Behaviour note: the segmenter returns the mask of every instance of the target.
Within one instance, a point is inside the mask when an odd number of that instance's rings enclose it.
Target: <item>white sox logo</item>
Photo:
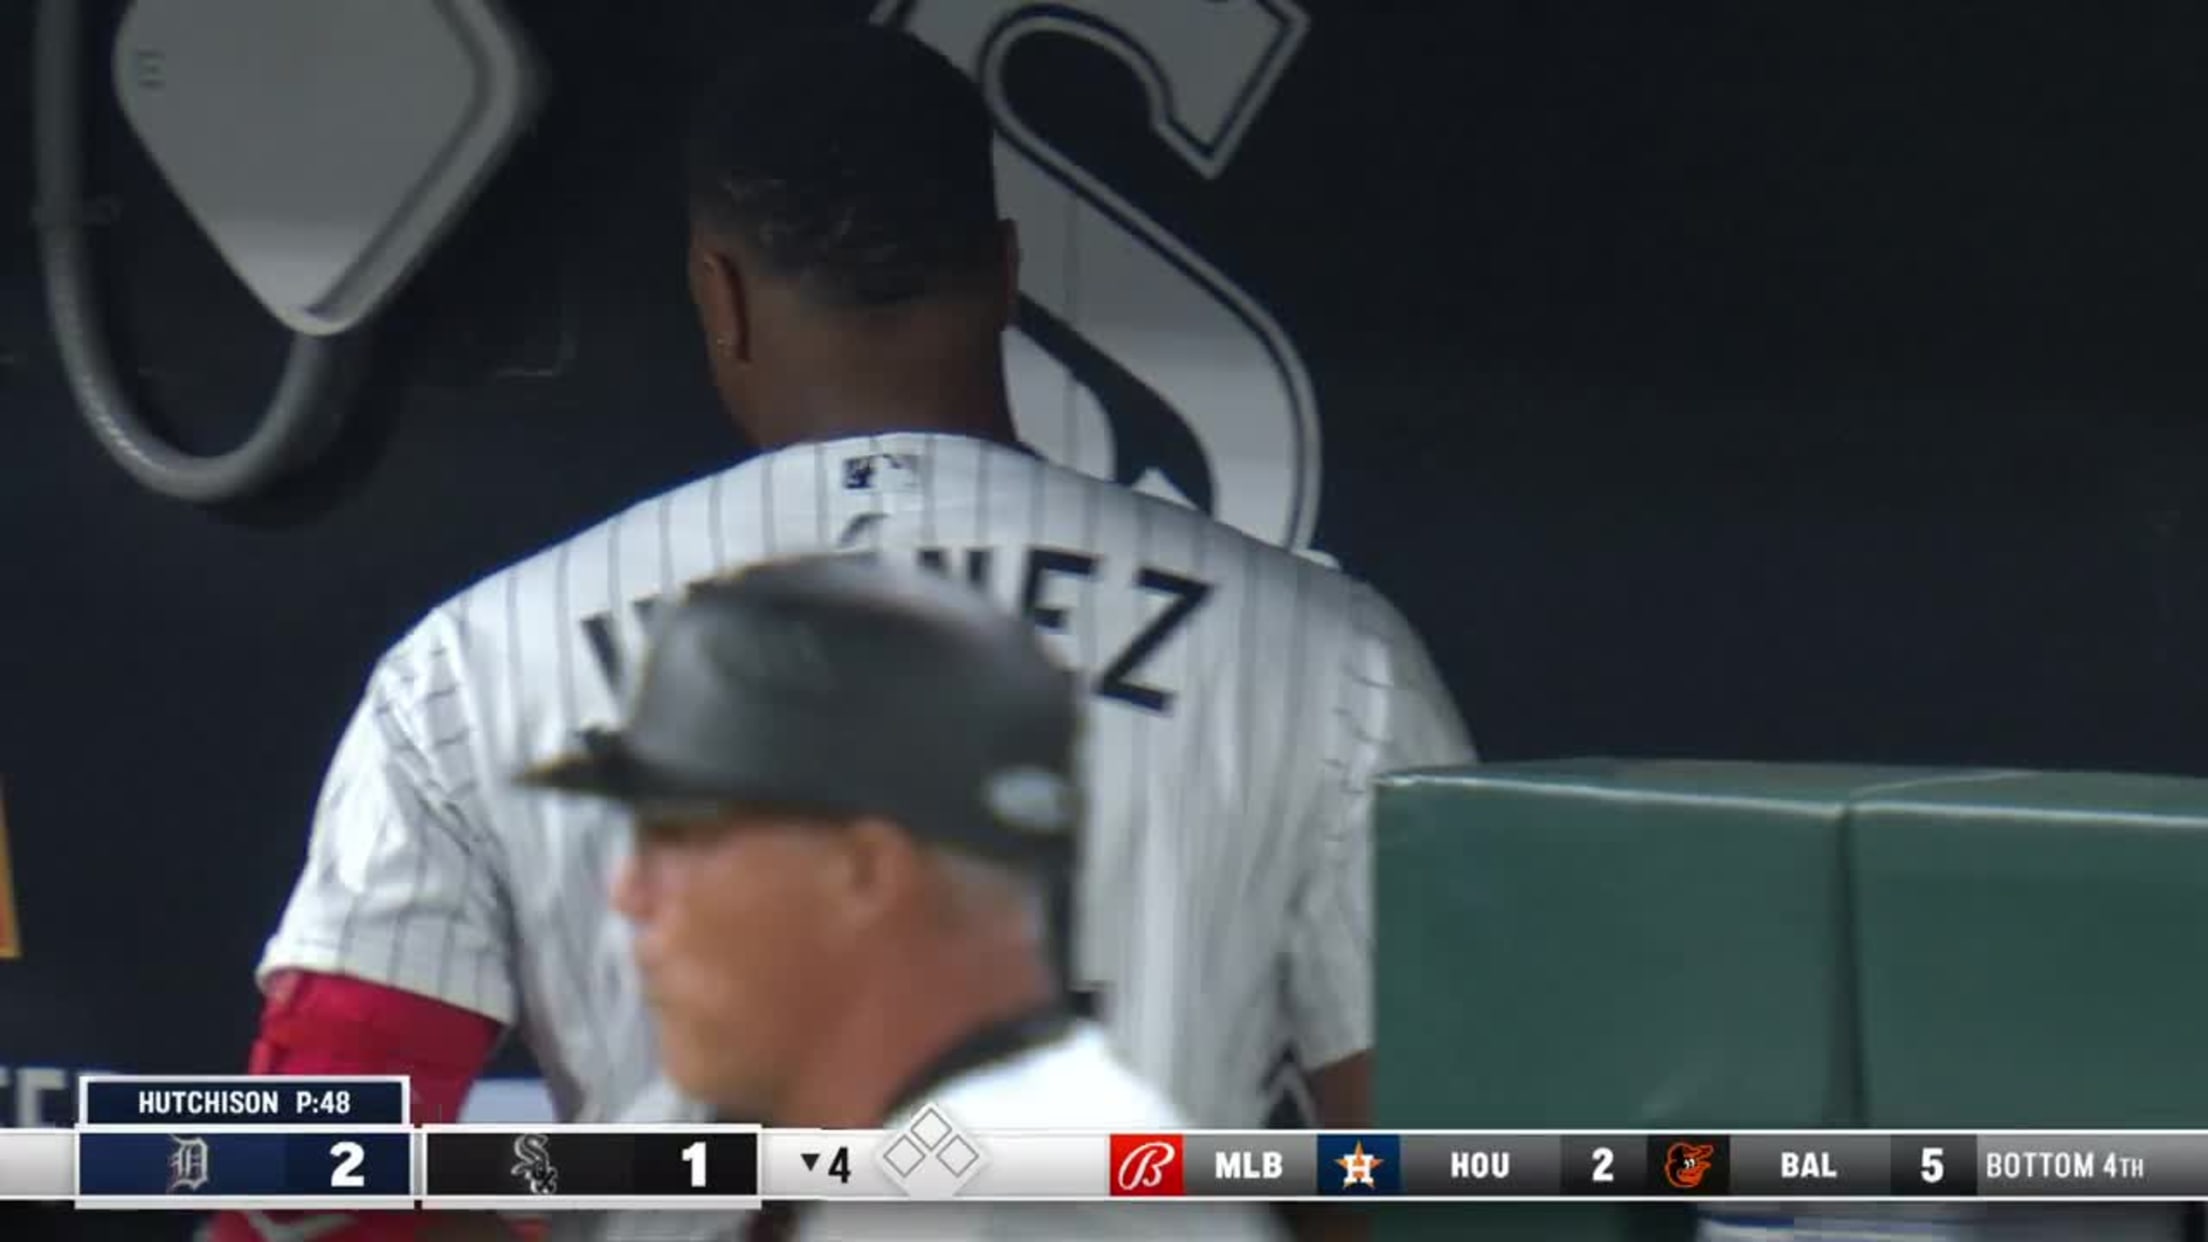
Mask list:
[[[1309,18],[1290,0],[1221,0],[1169,3],[1147,0],[882,0],[874,20],[910,31],[976,75],[998,121],[997,168],[1005,210],[1022,226],[1022,304],[1008,348],[1008,375],[1022,438],[1061,464],[1198,508],[1252,535],[1309,554],[1317,513],[1320,453],[1318,420],[1308,377],[1292,343],[1261,306],[1172,234],[1034,132],[1008,104],[1002,70],[1013,47],[1029,35],[1049,33],[1085,40],[1122,60],[1148,91],[1153,132],[1199,173],[1214,178],[1225,168],[1306,33]]]
[[[1115,1172],[1115,1189],[1121,1192],[1137,1192],[1158,1187],[1163,1181],[1176,1155],[1172,1145],[1163,1141],[1150,1141],[1134,1148],[1123,1158]]]

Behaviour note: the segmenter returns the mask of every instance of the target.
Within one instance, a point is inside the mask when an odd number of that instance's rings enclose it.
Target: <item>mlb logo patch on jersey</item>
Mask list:
[[[1158,1197],[1183,1195],[1185,1191],[1185,1154],[1183,1138],[1178,1134],[1113,1134],[1110,1141],[1111,1193],[1114,1197],[1137,1196]]]
[[[1401,1193],[1400,1137],[1392,1134],[1320,1134],[1317,1140],[1318,1149],[1316,1187],[1317,1194],[1353,1196],[1394,1195]]]
[[[909,453],[874,453],[844,459],[842,472],[845,491],[915,491],[920,485],[920,463],[917,456]]]

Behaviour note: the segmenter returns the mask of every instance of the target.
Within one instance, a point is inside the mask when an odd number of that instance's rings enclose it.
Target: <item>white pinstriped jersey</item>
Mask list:
[[[1383,770],[1469,760],[1470,744],[1419,640],[1370,588],[1176,505],[1142,496],[1007,447],[955,436],[897,434],[788,447],[670,491],[478,583],[436,609],[381,660],[330,767],[298,885],[260,965],[350,974],[446,1001],[516,1027],[538,1060],[563,1120],[608,1121],[663,1109],[651,1035],[607,887],[628,841],[619,816],[591,802],[516,791],[509,774],[568,746],[579,728],[615,723],[651,607],[689,582],[779,555],[857,546],[942,567],[1025,612],[1064,658],[1088,674],[1093,699],[1083,757],[1093,794],[1081,885],[1079,969],[1102,994],[1102,1016],[1129,1062],[1201,1124],[1233,1128],[1263,1121],[1266,1077],[1285,1046],[1311,1067],[1363,1050],[1372,1038],[1369,781]]]

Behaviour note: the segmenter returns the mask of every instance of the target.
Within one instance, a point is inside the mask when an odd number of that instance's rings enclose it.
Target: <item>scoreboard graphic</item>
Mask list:
[[[974,1130],[932,1105],[892,1130],[793,1130],[724,1125],[687,1127],[413,1125],[404,1078],[108,1078],[80,1080],[80,1124],[73,1130],[0,1130],[0,1199],[72,1201],[82,1209],[458,1209],[463,1210],[748,1209],[767,1201],[1004,1201],[1180,1199],[1499,1201],[1854,1200],[2181,1201],[2208,1198],[2208,1131],[2028,1132],[1741,1131],[1728,1133],[1195,1131],[1146,1133]]]
[[[87,1076],[79,1079],[79,1125],[72,1133],[71,1182],[65,1195],[80,1206],[128,1209],[271,1207],[310,1209],[407,1209],[414,1206],[416,1129],[411,1125],[410,1091],[403,1077],[349,1078],[298,1077],[134,1078]],[[0,1172],[0,1197],[8,1194],[8,1176]]]

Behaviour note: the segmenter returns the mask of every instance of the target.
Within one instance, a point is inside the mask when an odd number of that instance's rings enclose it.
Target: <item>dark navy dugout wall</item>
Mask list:
[[[2118,14],[2036,3],[1874,6],[1417,4],[1305,0],[1312,27],[1229,166],[1207,180],[1151,137],[1134,81],[1093,48],[1035,40],[1010,65],[1012,92],[1034,124],[1269,308],[1303,355],[1326,434],[1317,544],[1381,585],[1425,633],[1489,755],[1513,758],[1592,752],[2208,771],[2208,527],[2202,158],[2208,87],[2196,64],[2208,13],[2175,3]],[[26,952],[0,967],[0,1066],[225,1071],[239,1064],[256,1008],[247,970],[289,886],[321,767],[374,656],[450,589],[651,490],[742,454],[712,404],[684,296],[675,130],[700,63],[811,3],[518,4],[556,79],[540,129],[384,325],[376,380],[338,457],[279,498],[215,513],[147,496],[101,455],[72,415],[46,334],[26,218],[28,4],[0,10],[0,465],[0,757]],[[100,237],[115,331],[147,400],[194,446],[231,444],[265,400],[282,343],[154,178],[102,90],[91,181],[121,212]],[[0,1122],[23,1119],[0,1082]]]

